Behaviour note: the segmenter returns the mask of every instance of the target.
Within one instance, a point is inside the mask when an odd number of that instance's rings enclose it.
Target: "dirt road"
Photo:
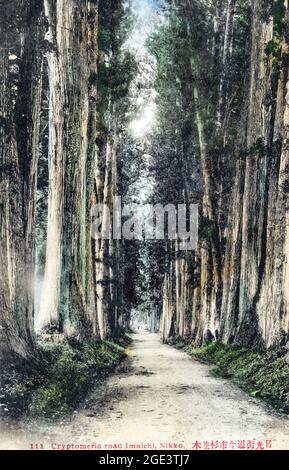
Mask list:
[[[174,444],[190,450],[195,440],[201,442],[215,440],[232,442],[240,440],[272,441],[273,449],[289,449],[289,419],[279,415],[255,399],[249,397],[228,381],[210,376],[209,367],[194,361],[183,352],[178,351],[171,347],[160,343],[158,335],[145,332],[136,334],[127,360],[101,389],[95,390],[82,408],[75,412],[72,418],[57,424],[50,424],[44,421],[34,420],[2,430],[1,448],[28,448],[30,443],[42,443],[45,449],[49,449],[69,445],[91,444],[107,449],[115,446],[124,449],[128,446],[153,447],[158,449],[165,445],[169,448]]]

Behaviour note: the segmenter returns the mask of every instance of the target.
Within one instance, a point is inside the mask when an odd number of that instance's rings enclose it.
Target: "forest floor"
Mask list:
[[[2,424],[0,449],[28,449],[31,445],[42,444],[45,449],[92,444],[108,450],[114,446],[124,449],[128,446],[161,448],[161,444],[166,444],[168,449],[173,443],[187,450],[192,448],[195,441],[203,442],[220,441],[237,442],[241,440],[261,441],[272,440],[272,449],[289,449],[289,419],[279,414],[263,403],[249,396],[225,379],[211,376],[210,367],[196,361],[183,352],[161,343],[157,334],[139,332],[134,335],[133,344],[129,346],[128,357],[102,387],[97,387],[78,410],[70,417],[57,422],[53,422],[37,418],[27,418],[19,423],[7,422]]]

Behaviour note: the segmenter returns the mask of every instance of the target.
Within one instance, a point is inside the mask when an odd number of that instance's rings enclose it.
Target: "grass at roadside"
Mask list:
[[[118,364],[126,357],[125,350],[131,340],[130,335],[126,332],[122,331],[113,338],[102,341],[80,342],[73,340],[66,340],[58,344],[50,343],[43,343],[38,352],[40,359],[34,364],[25,362],[12,364],[2,375],[0,392],[1,396],[1,411],[3,415],[27,413],[55,418],[62,416],[71,412],[80,404],[90,390],[95,386],[102,383],[113,371]]]
[[[216,366],[211,369],[211,374],[231,380],[250,395],[263,400],[279,411],[284,413],[289,414],[289,366],[287,362],[288,352],[285,348],[275,349],[262,349],[258,350],[236,345],[225,345],[219,342],[213,342],[198,348],[193,344],[182,339],[178,338],[171,342],[176,348],[184,350],[193,357],[198,360]]]

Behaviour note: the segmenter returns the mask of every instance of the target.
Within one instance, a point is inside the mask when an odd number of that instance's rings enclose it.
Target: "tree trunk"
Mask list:
[[[1,279],[0,300],[0,320],[1,354],[16,353],[24,357],[32,353],[34,342],[34,251],[35,245],[34,222],[39,134],[42,77],[42,54],[40,46],[43,37],[42,14],[42,2],[30,0],[22,9],[19,16],[23,16],[23,27],[13,32],[13,42],[3,26],[3,33],[6,40],[1,55],[1,158],[0,217],[1,225],[0,248],[0,275]]]
[[[95,170],[97,149],[95,140],[97,131],[97,116],[95,111],[97,94],[98,20],[98,2],[74,0],[57,1],[45,0],[45,10],[49,25],[47,36],[49,47],[48,56],[50,95],[49,144],[49,190],[46,262],[38,326],[42,327],[52,323],[64,330],[68,334],[77,334],[82,337],[93,334],[98,335],[98,328],[95,308],[93,248],[90,236],[90,206],[94,201],[94,180],[92,176]]]

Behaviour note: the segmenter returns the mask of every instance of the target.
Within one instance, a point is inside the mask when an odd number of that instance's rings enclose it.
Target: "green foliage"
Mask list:
[[[284,1],[282,0],[274,0],[274,36],[278,36],[281,37],[283,25],[283,9]]]
[[[283,9],[282,0],[274,0],[274,7],[273,16],[274,20],[273,29],[273,38],[267,45],[265,51],[267,55],[271,55],[273,60],[273,66],[277,72],[281,65],[281,49],[282,43],[281,39],[283,23]]]
[[[273,64],[275,68],[278,68],[281,64],[281,38],[277,35],[275,35],[271,41],[267,44],[265,51],[267,55],[271,55],[273,59]]]
[[[259,138],[247,151],[247,155],[250,156],[252,156],[265,157],[267,151],[266,146],[263,139]]]
[[[176,349],[181,350],[187,348],[188,344],[185,338],[181,337],[177,337],[172,339],[170,339],[169,344],[175,347]]]
[[[188,18],[187,13],[183,8],[182,1],[179,8],[172,8],[168,5],[165,20],[147,41],[146,46],[150,54],[154,57],[156,64],[156,73],[153,85],[157,93],[156,103],[158,107],[157,123],[151,145],[151,151],[155,158],[155,171],[157,178],[157,187],[155,191],[155,198],[158,202],[169,203],[183,202],[184,188],[191,190],[192,182],[193,165],[197,165],[194,150],[198,148],[198,142],[195,121],[195,114],[193,94],[194,84],[198,85],[202,102],[202,111],[208,123],[211,93],[214,89],[211,72],[212,67],[212,55],[209,50],[209,45],[202,27],[195,27],[201,20],[203,12],[197,11],[192,12],[192,16]],[[202,83],[206,83],[206,101],[203,107]],[[193,37],[188,27],[189,23],[193,32]]]
[[[246,347],[235,345],[226,345],[219,342],[212,342],[202,347],[197,348],[192,344],[186,348],[187,352],[195,358],[204,362],[215,365],[211,372],[214,375],[232,379],[239,386],[252,396],[262,399],[280,411],[287,413],[289,412],[289,366],[285,359],[285,355],[289,352],[286,350],[279,350],[273,349],[263,350],[251,349]]]
[[[57,345],[45,344],[40,352],[41,361],[32,368],[27,369],[25,364],[20,364],[8,372],[5,378],[5,385],[1,387],[2,400],[7,404],[7,410],[14,413],[29,412],[49,417],[56,418],[70,412],[78,406],[92,387],[103,382],[106,378],[125,357],[125,349],[131,340],[128,333],[120,331],[116,337],[102,341],[94,341],[80,343],[76,341],[69,340]]]
[[[134,55],[124,48],[124,44],[128,37],[132,26],[132,15],[129,4],[125,4],[122,0],[105,0],[100,2],[99,15],[99,42],[100,58],[98,68],[98,91],[99,101],[97,106],[101,129],[105,132],[109,129],[113,120],[114,124],[125,121],[125,116],[128,109],[128,105],[127,98],[130,85],[138,70],[138,66],[136,61]]]

